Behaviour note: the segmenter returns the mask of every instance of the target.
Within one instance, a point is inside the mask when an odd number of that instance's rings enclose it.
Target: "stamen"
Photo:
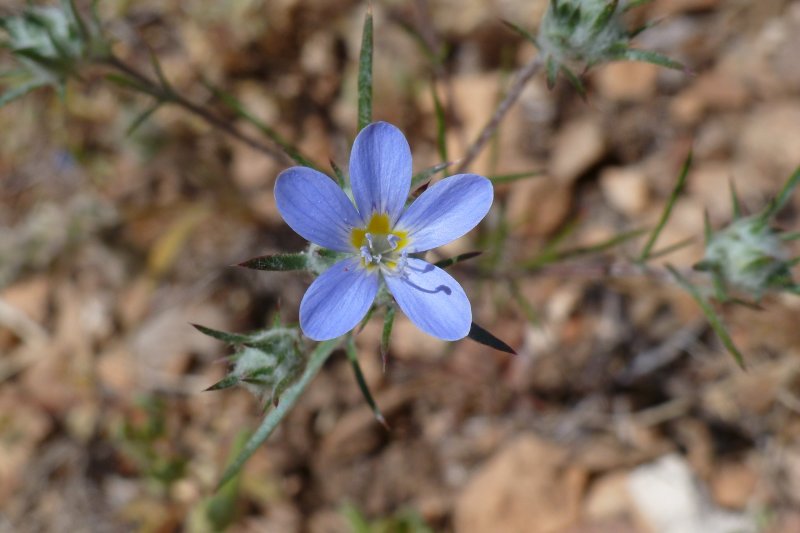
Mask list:
[[[373,261],[373,257],[368,246],[362,246],[360,249],[360,254],[366,263],[372,263]]]
[[[407,264],[407,253],[402,251],[407,245],[407,237],[405,231],[391,231],[388,215],[374,215],[365,228],[352,229],[351,240],[358,250],[364,266],[378,266],[388,274],[395,275],[404,270]]]

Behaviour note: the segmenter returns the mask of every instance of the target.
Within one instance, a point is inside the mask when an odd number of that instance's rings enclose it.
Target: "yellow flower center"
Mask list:
[[[361,254],[362,264],[365,268],[372,269],[382,266],[395,270],[405,261],[405,255],[402,251],[408,244],[408,232],[390,228],[390,220],[387,214],[374,213],[365,228],[355,228],[351,230],[351,242],[354,248]]]

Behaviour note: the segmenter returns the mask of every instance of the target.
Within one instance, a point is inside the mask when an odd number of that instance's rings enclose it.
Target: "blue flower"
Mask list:
[[[466,234],[484,218],[493,201],[493,188],[488,178],[473,174],[453,175],[431,186],[406,209],[411,184],[412,160],[409,145],[399,129],[385,122],[376,122],[364,128],[355,140],[350,159],[350,179],[355,206],[342,189],[326,175],[306,167],[292,167],[279,174],[275,186],[277,208],[289,226],[302,237],[318,245],[347,255],[316,278],[305,294],[300,305],[300,325],[306,335],[315,340],[331,339],[350,331],[364,318],[384,282],[404,313],[424,332],[445,340],[458,340],[469,334],[472,318],[470,304],[461,286],[447,272],[413,255],[448,243]]]

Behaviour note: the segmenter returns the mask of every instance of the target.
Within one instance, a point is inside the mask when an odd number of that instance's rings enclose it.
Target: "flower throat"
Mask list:
[[[406,258],[406,252],[401,251],[408,245],[407,232],[398,230],[390,230],[390,223],[388,214],[374,213],[365,228],[354,228],[351,232],[351,243],[361,256],[363,266],[369,269],[382,266],[395,270],[402,267]]]

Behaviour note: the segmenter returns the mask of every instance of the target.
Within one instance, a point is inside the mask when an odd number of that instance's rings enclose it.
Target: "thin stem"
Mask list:
[[[149,78],[115,56],[104,59],[103,64],[115,69],[128,76],[140,84],[147,93],[165,103],[172,103],[177,105],[205,121],[209,125],[219,130],[283,164],[291,164],[290,159],[280,150],[268,145],[249,135],[205,108],[188,100],[174,91],[154,82]]]
[[[504,117],[511,107],[518,99],[528,81],[541,69],[542,65],[541,55],[538,55],[522,68],[518,72],[517,76],[508,92],[503,100],[498,106],[493,115],[474,142],[469,147],[464,157],[456,170],[456,174],[464,172],[479,154],[487,142],[495,133]]]

